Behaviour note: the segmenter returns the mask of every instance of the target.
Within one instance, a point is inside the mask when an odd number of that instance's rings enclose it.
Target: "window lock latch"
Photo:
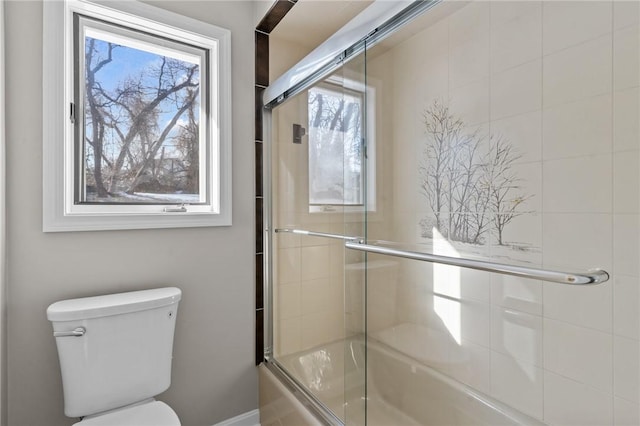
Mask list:
[[[71,124],[75,124],[76,118],[76,114],[75,105],[74,103],[70,103],[69,116],[69,117]]]
[[[166,207],[162,210],[165,212],[170,213],[186,213],[187,211],[186,205],[184,203],[177,207]]]

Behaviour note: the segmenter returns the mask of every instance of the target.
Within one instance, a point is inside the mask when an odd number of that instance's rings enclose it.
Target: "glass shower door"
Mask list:
[[[638,334],[637,330],[638,232],[638,52],[638,7],[626,2],[487,2],[442,2],[366,52],[367,90],[376,94],[376,116],[371,118],[377,140],[376,207],[367,212],[366,244],[384,250],[366,255],[367,424],[638,424]],[[404,257],[408,253],[427,253],[443,260],[491,262],[509,266],[494,272]],[[521,268],[541,274],[512,274]],[[629,393],[625,383],[633,383],[635,391]],[[584,280],[598,285],[575,285]]]
[[[304,387],[348,425],[479,424],[638,424],[638,242],[639,74],[638,3],[621,1],[477,2],[441,2],[405,25],[370,33],[390,35],[311,88],[277,107],[279,132],[274,213],[276,240],[276,357]],[[302,143],[289,142],[292,130]]]
[[[275,108],[272,114],[272,218],[274,231],[273,250],[273,351],[275,360],[314,399],[344,424],[364,424],[364,387],[365,377],[363,335],[365,305],[362,299],[364,268],[361,254],[345,253],[344,244],[350,237],[364,235],[365,193],[363,138],[366,101],[363,79],[364,74],[358,67],[364,61],[353,61]]]

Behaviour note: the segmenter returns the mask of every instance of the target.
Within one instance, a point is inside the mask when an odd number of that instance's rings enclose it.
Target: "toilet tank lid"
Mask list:
[[[151,309],[176,303],[181,300],[181,290],[175,287],[167,287],[154,289],[80,298],[65,300],[53,303],[47,309],[47,318],[51,321],[68,321],[93,318],[116,315]]]

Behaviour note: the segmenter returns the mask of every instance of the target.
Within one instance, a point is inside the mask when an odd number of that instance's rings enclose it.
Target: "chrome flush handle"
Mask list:
[[[86,333],[86,329],[83,327],[78,327],[71,331],[54,331],[53,335],[55,336],[53,337],[82,337]]]

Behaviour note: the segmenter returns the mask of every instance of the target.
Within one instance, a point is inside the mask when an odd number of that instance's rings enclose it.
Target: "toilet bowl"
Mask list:
[[[54,303],[47,308],[47,317],[52,323],[59,357],[64,393],[65,415],[83,419],[75,425],[84,426],[180,426],[180,421],[173,409],[163,402],[157,401],[153,398],[168,389],[170,385],[173,342],[177,309],[182,293],[177,287],[154,289],[67,300]]]

